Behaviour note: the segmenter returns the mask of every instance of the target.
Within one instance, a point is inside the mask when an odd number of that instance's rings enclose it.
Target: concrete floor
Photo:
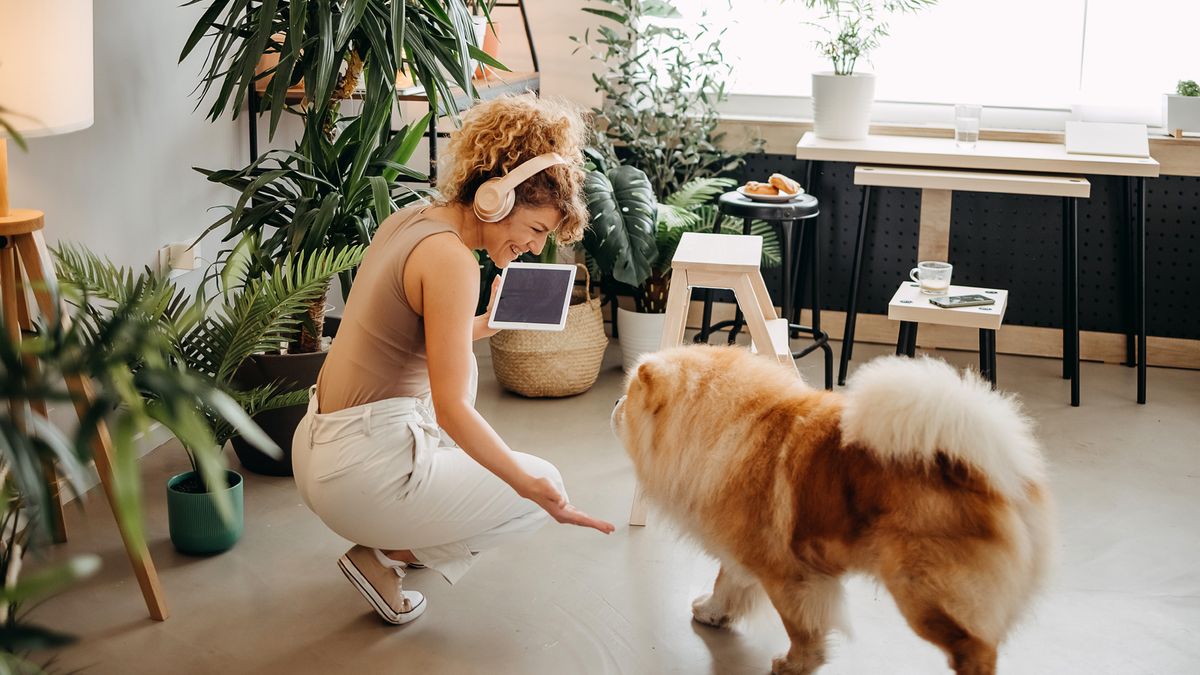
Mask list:
[[[480,345],[482,380],[478,407],[513,447],[544,456],[560,466],[575,504],[619,525],[613,535],[551,525],[523,543],[485,555],[459,585],[450,587],[432,571],[410,573],[407,584],[428,594],[430,609],[418,622],[399,628],[382,624],[334,566],[346,546],[301,505],[291,480],[246,474],[246,531],[234,550],[209,559],[176,554],[168,540],[164,480],[187,465],[175,442],[154,451],[144,459],[148,537],[173,616],[163,624],[149,620],[107,507],[95,492],[69,514],[71,542],[50,549],[51,560],[89,551],[104,557],[102,573],[34,610],[31,618],[83,638],[60,654],[54,670],[84,669],[90,673],[764,673],[787,642],[778,618],[767,611],[730,631],[713,630],[690,621],[690,601],[712,586],[716,564],[658,522],[631,530],[625,523],[633,487],[632,468],[608,430],[608,416],[623,381],[615,343],[596,387],[579,397],[561,400],[526,400],[501,391],[494,381],[486,345]],[[1051,464],[1061,523],[1059,566],[1049,590],[1000,652],[1003,673],[1198,673],[1200,664],[1200,372],[1151,369],[1148,406],[1134,404],[1134,370],[1115,365],[1083,364],[1083,407],[1072,410],[1057,360],[1000,356],[1000,387],[1020,393],[1035,418]],[[886,592],[864,578],[847,582],[853,638],[836,635],[825,674],[949,672],[940,653],[909,631]],[[810,382],[820,378],[818,355],[801,364]],[[939,352],[959,366],[975,361],[974,353]],[[888,350],[861,344],[858,361]]]

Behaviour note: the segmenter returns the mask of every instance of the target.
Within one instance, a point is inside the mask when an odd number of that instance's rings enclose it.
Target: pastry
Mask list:
[[[792,195],[798,194],[801,190],[800,185],[794,180],[780,173],[773,173],[769,179],[769,184],[777,188],[780,193]]]
[[[744,187],[744,192],[748,194],[767,195],[774,196],[779,194],[778,188],[773,185],[766,183],[762,183],[754,181],[748,181]]]

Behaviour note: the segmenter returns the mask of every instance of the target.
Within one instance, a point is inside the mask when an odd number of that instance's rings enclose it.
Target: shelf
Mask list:
[[[540,91],[540,74],[535,72],[496,72],[473,80],[473,84],[479,95],[479,100],[488,100],[511,94],[518,94],[527,91]],[[397,98],[401,101],[423,101],[427,100],[423,87],[413,85],[404,78],[397,82]],[[288,105],[299,105],[304,99],[304,88],[302,83],[288,89],[285,100]],[[456,86],[451,88],[454,96],[455,107],[461,110],[471,106],[472,99],[460,88]],[[256,83],[256,90],[259,96],[263,96],[270,83],[266,79]]]

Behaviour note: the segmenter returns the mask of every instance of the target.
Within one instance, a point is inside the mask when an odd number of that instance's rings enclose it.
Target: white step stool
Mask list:
[[[979,328],[980,372],[995,388],[996,378],[995,333],[1001,326],[1007,306],[1008,290],[951,285],[947,294],[952,296],[974,294],[984,295],[995,300],[993,305],[953,308],[942,308],[930,303],[930,299],[940,297],[921,293],[918,282],[904,281],[890,300],[888,307],[888,319],[901,321],[897,344],[896,354],[912,357],[915,353],[917,329],[919,323]]]
[[[731,235],[687,232],[683,235],[672,260],[671,275],[663,333],[659,349],[667,349],[682,344],[686,327],[687,312],[692,287],[731,289],[744,316],[756,351],[779,361],[799,373],[789,347],[787,320],[777,317],[760,271],[762,238],[754,235]],[[641,485],[636,488],[629,521],[630,525],[645,526],[646,510]],[[760,350],[758,345],[770,345],[770,349]]]

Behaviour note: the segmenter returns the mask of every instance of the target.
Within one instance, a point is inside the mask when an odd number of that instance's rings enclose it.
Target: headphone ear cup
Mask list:
[[[511,190],[505,190],[500,187],[501,178],[492,178],[482,184],[476,191],[473,203],[473,209],[477,217],[484,222],[495,222],[507,216],[511,211],[515,202],[515,193]]]

